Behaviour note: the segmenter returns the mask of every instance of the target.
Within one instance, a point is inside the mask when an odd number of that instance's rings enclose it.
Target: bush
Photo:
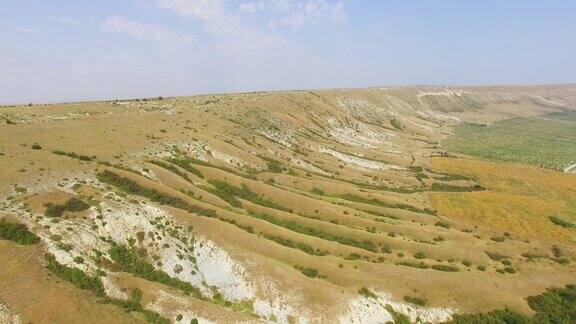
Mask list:
[[[155,282],[161,283],[180,290],[197,298],[203,298],[199,290],[191,285],[190,283],[182,281],[179,279],[170,277],[167,273],[159,270],[155,270],[154,267],[137,254],[135,250],[122,245],[113,244],[108,253],[112,261],[123,271],[144,279]]]
[[[497,252],[493,252],[485,251],[485,252],[491,260],[496,261],[501,261],[505,259],[508,259],[509,257],[505,255],[501,254]]]
[[[368,298],[372,298],[376,299],[378,296],[367,288],[366,287],[362,287],[358,292],[362,295]]]
[[[35,143],[30,147],[35,150],[39,150],[43,148],[37,143]]]
[[[421,306],[425,306],[426,302],[426,300],[422,298],[418,297],[404,296],[403,298],[406,302]]]
[[[320,195],[321,196],[325,195],[325,192],[322,190],[318,188],[314,188],[310,190],[310,192],[316,195]]]
[[[106,170],[96,175],[98,180],[105,183],[115,186],[128,193],[145,197],[155,202],[166,205],[185,210],[189,212],[208,217],[215,217],[216,214],[214,210],[201,207],[196,205],[192,205],[179,198],[171,196],[167,194],[159,192],[155,190],[141,186],[134,181],[124,177],[122,177],[110,171]]]
[[[492,239],[491,240],[496,242],[500,242],[500,243],[505,241],[505,237],[503,236],[494,236],[490,238]]]
[[[451,265],[438,264],[434,264],[436,265],[432,265],[431,268],[438,271],[451,272],[458,272],[459,270],[460,269],[455,266]]]
[[[94,156],[90,156],[78,154],[74,152],[69,152],[59,151],[57,150],[52,152],[53,154],[66,156],[84,161],[92,161],[96,159],[96,157]]]
[[[361,241],[352,238],[340,236],[321,230],[317,228],[304,226],[294,221],[278,219],[270,215],[263,213],[250,213],[251,216],[268,222],[278,226],[283,227],[292,231],[311,236],[317,237],[326,240],[337,242],[341,244],[361,248],[373,252],[377,251],[376,245],[372,242],[367,240]]]
[[[550,221],[556,225],[566,228],[572,228],[576,227],[576,225],[563,219],[556,216],[553,216],[549,217]]]
[[[299,270],[300,272],[306,276],[311,278],[315,278],[319,276],[318,272],[316,269],[303,267],[301,266],[296,266],[295,268]]]
[[[350,201],[368,204],[383,207],[401,209],[419,213],[431,214],[432,215],[436,213],[426,208],[425,209],[421,209],[417,207],[411,205],[400,203],[388,203],[384,201],[375,198],[371,199],[351,194],[344,194],[342,195],[338,195],[337,197]]]
[[[62,279],[71,282],[75,286],[81,289],[88,290],[90,291],[99,297],[105,297],[105,291],[102,282],[99,277],[93,277],[88,275],[81,270],[65,266],[58,263],[53,255],[48,253],[44,256],[47,263],[46,268],[54,275]]]
[[[240,201],[236,197],[244,199],[259,205],[284,211],[291,212],[291,210],[287,208],[282,207],[272,200],[264,198],[249,189],[246,185],[242,184],[241,188],[234,187],[223,181],[215,180],[208,180],[209,183],[217,189],[210,191],[229,203],[233,206],[240,207],[241,205]]]
[[[3,220],[0,220],[0,239],[9,240],[22,245],[30,245],[39,243],[40,239],[34,234],[30,232],[26,226],[22,224],[16,223],[7,222]]]
[[[535,313],[534,317],[529,317],[509,309],[499,310],[495,310],[488,313],[474,314],[455,314],[449,323],[461,324],[476,323],[482,324],[495,323],[511,323],[518,324],[541,323],[574,323],[576,319],[576,285],[568,285],[564,288],[551,288],[542,294],[535,296],[531,296],[527,298],[528,305]]]
[[[190,159],[184,158],[177,159],[175,158],[168,158],[167,161],[174,164],[191,173],[202,179],[204,178],[204,176],[199,170],[192,166],[191,161]]]
[[[413,255],[415,259],[425,259],[426,257],[426,255],[422,252],[418,252]]]
[[[439,221],[434,224],[434,225],[440,227],[442,227],[448,229],[450,228],[450,224],[447,223],[442,221]]]
[[[86,210],[90,208],[89,204],[75,197],[71,197],[67,202],[61,205],[49,203],[45,204],[46,208],[45,212],[45,216],[50,217],[58,217],[62,216],[64,212],[69,211],[73,212],[82,211]]]

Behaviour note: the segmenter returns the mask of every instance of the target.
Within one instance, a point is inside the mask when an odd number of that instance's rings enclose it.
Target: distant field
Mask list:
[[[479,192],[453,193],[451,192],[431,193],[432,204],[441,214],[454,219],[464,220],[469,222],[491,227],[500,231],[513,233],[526,238],[546,240],[552,242],[574,242],[576,230],[570,227],[563,227],[552,220],[558,218],[573,224],[576,220],[576,176],[569,174],[533,167],[465,159],[439,158],[432,158],[432,170],[439,172],[461,174],[478,180],[487,190]]]
[[[576,112],[567,112],[550,113],[542,116],[526,118],[514,118],[501,121],[488,126],[464,124],[457,127],[454,135],[447,139],[444,144],[448,152],[454,152],[489,160],[516,162],[558,169],[563,169],[576,163]]]

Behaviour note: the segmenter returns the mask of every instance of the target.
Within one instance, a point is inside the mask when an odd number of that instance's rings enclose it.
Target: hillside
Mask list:
[[[25,322],[113,322],[280,322],[366,323],[396,321],[445,322],[459,314],[472,314],[507,308],[530,317],[537,311],[526,298],[543,294],[549,288],[576,284],[576,162],[576,85],[524,87],[454,87],[434,86],[249,93],[5,107],[0,108],[0,262],[9,269],[0,271],[0,321],[18,318]]]

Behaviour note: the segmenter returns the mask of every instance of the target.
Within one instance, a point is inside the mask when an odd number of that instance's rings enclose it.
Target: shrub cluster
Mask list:
[[[199,290],[187,282],[182,281],[176,278],[172,278],[165,272],[159,270],[155,270],[153,266],[141,257],[138,254],[134,249],[130,249],[123,245],[113,244],[108,253],[111,259],[119,268],[121,270],[147,280],[160,283],[180,290],[187,294],[191,295],[197,298],[203,298]]]
[[[40,240],[35,234],[31,233],[25,225],[17,223],[13,223],[2,220],[0,220],[0,239],[8,240],[24,245],[30,245],[38,243]]]
[[[304,226],[294,221],[278,219],[270,215],[262,213],[251,213],[250,215],[254,217],[284,228],[303,234],[320,238],[326,240],[337,242],[341,244],[361,248],[373,252],[377,252],[377,246],[372,242],[367,240],[359,241],[352,238],[340,236],[312,227]]]
[[[76,152],[69,152],[59,151],[57,150],[52,152],[53,154],[66,156],[84,161],[92,161],[96,159],[96,157],[94,156],[90,156],[74,153]]]
[[[50,217],[58,217],[63,215],[67,211],[74,212],[83,211],[89,209],[90,205],[82,200],[75,197],[71,197],[71,198],[67,200],[64,204],[57,204],[47,203],[44,205],[46,208],[45,212],[45,216]]]
[[[116,174],[110,171],[106,170],[96,175],[98,180],[105,183],[115,186],[128,193],[145,197],[155,202],[166,205],[185,210],[189,212],[208,217],[215,217],[216,214],[214,210],[205,208],[195,205],[190,204],[179,198],[171,196],[167,194],[159,192],[155,190],[141,186],[134,181]]]

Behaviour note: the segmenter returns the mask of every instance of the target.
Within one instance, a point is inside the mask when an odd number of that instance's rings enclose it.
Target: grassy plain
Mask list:
[[[450,136],[443,144],[448,151],[462,154],[473,157],[490,160],[521,163],[557,169],[565,168],[576,163],[576,111],[564,111],[532,117],[519,117],[502,120],[486,126],[482,125],[465,123],[456,127],[454,135]]]

